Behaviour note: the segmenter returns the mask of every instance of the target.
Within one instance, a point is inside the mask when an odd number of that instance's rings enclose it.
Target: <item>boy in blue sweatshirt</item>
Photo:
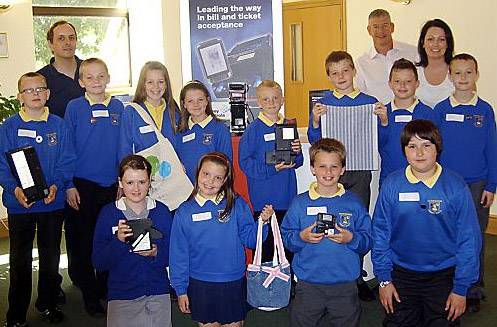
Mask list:
[[[275,124],[283,124],[286,120],[279,112],[284,101],[282,90],[279,84],[275,81],[265,80],[259,84],[256,90],[257,99],[261,110],[257,118],[248,126],[240,140],[239,151],[239,159],[240,167],[247,177],[250,201],[254,210],[254,218],[258,217],[266,204],[271,204],[275,211],[278,222],[280,224],[292,200],[297,193],[297,183],[295,170],[303,164],[303,157],[300,142],[298,138],[293,141],[292,148],[296,155],[295,162],[290,164],[279,163],[275,165],[266,164],[266,152],[275,150]],[[272,260],[274,249],[274,241],[271,233],[263,244],[262,258],[263,262]],[[287,257],[291,263],[293,254],[289,252]]]
[[[435,112],[438,117],[440,130],[444,144],[444,150],[441,156],[441,164],[453,170],[462,176],[470,189],[476,209],[482,235],[485,231],[488,224],[489,211],[494,199],[497,183],[497,135],[494,111],[490,104],[478,97],[475,91],[479,73],[476,59],[471,55],[462,53],[455,56],[451,61],[449,68],[449,77],[455,86],[455,92],[448,98],[435,106]],[[485,297],[483,288],[484,266],[484,245],[480,256],[480,274],[478,282],[473,286],[468,294],[468,312],[478,312],[480,308],[480,299]]]
[[[455,173],[437,163],[437,158],[442,150],[442,141],[438,130],[432,122],[420,119],[412,121],[405,126],[401,136],[401,144],[409,164],[406,168],[395,171],[387,177],[382,186],[373,216],[373,241],[372,260],[375,274],[380,283],[379,293],[381,302],[386,311],[384,326],[425,326],[429,324],[435,326],[454,326],[459,324],[459,317],[464,313],[468,289],[478,278],[479,255],[481,240],[475,209],[468,188],[462,179]]]
[[[9,307],[5,326],[27,326],[26,315],[31,300],[32,270],[32,256],[33,242],[36,232],[40,263],[38,285],[38,297],[35,304],[43,319],[56,324],[64,319],[62,311],[57,307],[57,296],[59,289],[58,271],[65,196],[65,185],[70,181],[74,162],[74,156],[68,128],[62,119],[49,113],[45,104],[50,94],[44,77],[38,73],[30,72],[21,76],[18,82],[18,99],[23,105],[19,113],[5,120],[0,126],[0,184],[3,188],[3,204],[7,207],[10,239],[9,263],[10,267],[10,282],[8,299]],[[35,147],[50,193],[42,200],[30,203],[19,186],[7,163],[5,152],[27,146]]]
[[[331,91],[326,92],[325,96],[318,101],[314,106],[311,114],[307,133],[309,141],[312,144],[321,139],[322,135],[320,117],[326,113],[326,105],[342,107],[358,106],[378,103],[377,99],[362,92],[354,88],[353,80],[356,74],[356,71],[353,60],[350,54],[344,51],[332,51],[325,60],[325,67],[328,78],[335,88]],[[356,171],[347,171],[341,176],[339,182],[347,189],[357,194],[368,211],[369,209],[371,193],[370,185],[372,178],[371,171],[358,170]],[[362,273],[358,279],[359,293],[361,300],[366,301],[371,301],[375,298],[374,294],[369,288],[363,279]]]
[[[394,62],[389,75],[389,85],[394,94],[394,100],[385,106],[381,103],[377,103],[374,113],[379,116],[378,133],[378,141],[379,151],[381,158],[380,186],[386,177],[391,173],[396,170],[407,166],[407,162],[401,151],[400,142],[400,137],[402,129],[407,123],[415,119],[427,119],[436,122],[436,118],[433,109],[420,102],[415,96],[415,92],[419,85],[417,70],[414,64],[408,60],[403,58]]]
[[[104,310],[98,301],[106,296],[106,279],[104,275],[96,273],[91,261],[93,237],[98,214],[103,206],[115,200],[117,192],[117,184],[118,158],[117,151],[119,142],[120,122],[123,105],[120,101],[105,93],[110,78],[106,64],[101,59],[91,58],[82,62],[80,69],[79,83],[86,89],[85,95],[69,102],[65,114],[65,119],[73,135],[77,169],[74,172],[74,177],[67,190],[67,202],[71,208],[66,221],[66,233],[70,235],[68,249],[69,270],[74,282],[81,288],[86,311],[92,316],[98,315],[103,316]]]
[[[315,326],[326,311],[336,326],[359,326],[361,310],[356,281],[362,271],[361,257],[369,251],[371,242],[371,224],[369,215],[359,198],[338,182],[345,171],[345,147],[335,139],[324,138],[313,144],[310,149],[310,159],[311,171],[317,180],[311,184],[308,191],[295,197],[283,220],[281,228],[284,245],[295,254],[292,264],[293,271],[298,279],[295,298],[291,305],[290,316],[290,326]],[[334,232],[325,233],[316,231],[316,220],[319,213],[331,214],[337,218]]]

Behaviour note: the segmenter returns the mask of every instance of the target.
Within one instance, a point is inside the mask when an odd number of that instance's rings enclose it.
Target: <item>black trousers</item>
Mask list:
[[[267,239],[262,243],[262,262],[267,262],[273,260],[274,248],[274,240],[273,235],[271,231],[271,226],[269,226],[269,231]],[[286,210],[275,210],[275,214],[279,225],[281,226],[282,221],[285,214],[286,214]],[[289,263],[291,264],[293,257],[294,253],[286,249],[285,248],[285,255]],[[255,211],[254,214],[254,218],[256,223],[261,212],[262,211]]]
[[[408,327],[433,327],[460,326],[460,318],[453,322],[447,320],[448,313],[445,309],[447,299],[452,290],[455,267],[450,268],[434,272],[416,272],[395,265],[392,274],[392,281],[399,295],[401,302],[393,301],[394,305],[394,313],[386,315],[382,326],[389,327],[399,326]]]
[[[71,254],[70,256],[71,278],[81,289],[85,303],[95,302],[106,297],[107,283],[106,273],[102,272],[96,272],[92,263],[93,240],[94,232],[98,215],[102,207],[107,204],[116,200],[117,188],[116,184],[107,187],[103,187],[93,182],[84,179],[74,178],[74,184],[80,195],[80,199],[79,212],[73,209],[69,210],[66,220],[65,228],[66,234],[66,241],[68,241]]]
[[[10,251],[9,255],[10,273],[10,282],[8,298],[9,304],[7,315],[7,322],[25,322],[31,298],[32,286],[32,254],[34,237],[36,231],[39,260],[38,297],[36,301],[36,307],[41,311],[56,307],[58,288],[58,272],[60,256],[60,247],[63,218],[63,210],[58,210],[50,212],[21,214],[8,214]]]
[[[467,297],[475,299],[480,299],[485,297],[484,286],[484,269],[485,247],[485,231],[488,225],[490,208],[484,208],[480,202],[485,187],[487,183],[486,181],[477,181],[479,182],[471,183],[467,184],[470,190],[477,214],[479,224],[481,233],[482,241],[482,246],[480,254],[480,270],[478,282],[474,283],[468,292]]]

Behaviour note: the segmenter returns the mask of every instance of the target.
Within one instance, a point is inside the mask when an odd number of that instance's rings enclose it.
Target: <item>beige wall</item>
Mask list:
[[[394,38],[403,41],[416,44],[421,27],[428,19],[440,18],[447,22],[451,28],[455,38],[455,53],[468,52],[475,56],[479,62],[480,78],[478,84],[479,95],[486,100],[496,109],[497,105],[497,94],[495,90],[497,83],[497,61],[494,56],[497,51],[497,20],[495,14],[497,10],[497,2],[488,0],[484,1],[475,1],[473,7],[469,7],[467,0],[413,0],[411,4],[407,6],[384,0],[346,0],[347,16],[347,40],[348,50],[354,57],[358,57],[371,46],[372,42],[366,30],[368,13],[377,8],[382,8],[389,11],[395,26]],[[497,215],[497,200],[490,211]]]
[[[7,12],[0,15],[0,32],[6,32],[8,38],[9,58],[0,58],[0,92],[5,96],[15,95],[17,92],[17,80],[20,75],[26,72],[34,69],[34,41],[32,19],[31,0],[17,0],[15,6]]]

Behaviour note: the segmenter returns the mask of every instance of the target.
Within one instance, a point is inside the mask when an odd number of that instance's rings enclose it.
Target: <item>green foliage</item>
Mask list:
[[[0,123],[4,121],[7,118],[11,116],[19,111],[21,107],[21,103],[16,98],[12,96],[7,98],[8,97],[1,96],[1,93],[0,95]]]
[[[47,64],[52,56],[46,37],[46,34],[52,24],[60,20],[70,21],[75,26],[78,37],[78,42],[77,55],[81,58],[86,58],[94,56],[98,53],[103,42],[110,20],[108,17],[72,16],[34,16],[33,29],[34,27],[35,51],[35,57],[37,70]],[[117,0],[33,0],[33,6],[53,6],[76,7],[101,7],[114,8],[119,1]]]

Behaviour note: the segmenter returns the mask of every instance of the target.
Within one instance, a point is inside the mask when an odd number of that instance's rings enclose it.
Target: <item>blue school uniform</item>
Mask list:
[[[241,197],[237,197],[228,219],[222,223],[218,219],[226,205],[226,198],[222,195],[212,200],[208,200],[197,194],[182,204],[176,211],[171,232],[170,265],[170,272],[171,284],[179,296],[187,293],[190,278],[208,282],[229,282],[241,279],[244,275],[246,270],[244,246],[251,248],[256,248],[257,225],[247,204]],[[267,225],[264,225],[264,232],[267,237]]]
[[[199,123],[194,123],[190,118],[188,122],[188,129],[176,135],[176,150],[179,158],[185,167],[187,175],[192,183],[195,184],[195,176],[199,159],[205,154],[216,151],[224,153],[231,161],[233,156],[232,151],[231,135],[227,127],[223,123],[212,116],[209,116]]]
[[[95,103],[85,95],[69,102],[64,117],[73,134],[74,146],[76,154],[76,165],[77,169],[74,174],[74,177],[81,178],[96,183],[101,186],[106,187],[117,182],[118,164],[117,151],[119,143],[120,127],[122,112],[124,108],[121,101],[109,96],[101,103]]]
[[[357,106],[369,104],[374,104],[378,102],[376,98],[368,95],[357,90],[355,90],[348,95],[344,95],[335,90],[331,91],[327,91],[323,98],[319,99],[318,102],[324,105],[336,106],[341,107]],[[320,122],[318,128],[314,128],[312,124],[312,113],[309,116],[309,125],[307,133],[309,141],[312,144],[322,138],[321,124]]]
[[[157,143],[158,140],[153,127],[148,125],[141,117],[137,111],[130,105],[125,107],[122,115],[120,133],[120,137],[118,153],[118,160],[120,161],[125,157],[133,153],[137,153],[150,147]],[[170,119],[169,112],[172,108],[167,107],[162,117],[162,125],[160,131],[162,135],[168,139],[173,147],[175,147],[175,137],[173,125]],[[178,112],[175,112],[175,126],[177,126],[180,117]],[[138,103],[148,114],[150,114],[145,103]]]
[[[75,159],[70,132],[65,122],[62,118],[48,113],[48,108],[45,106],[43,116],[37,120],[30,118],[26,113],[24,108],[17,114],[5,120],[0,126],[0,177],[0,184],[3,188],[2,200],[9,214],[25,214],[39,212],[50,212],[64,208],[66,186],[71,182]],[[15,197],[14,191],[18,184],[8,165],[5,152],[25,146],[34,146],[48,187],[54,184],[57,188],[55,200],[47,205],[42,201],[37,201],[28,209],[24,208]]]
[[[373,244],[372,257],[374,272],[379,281],[391,281],[393,265],[416,272],[436,272],[455,266],[455,274],[452,292],[465,297],[469,286],[478,279],[479,256],[481,245],[481,237],[475,210],[469,190],[463,180],[455,173],[437,164],[437,169],[433,177],[425,181],[421,181],[414,176],[410,166],[396,171],[388,176],[382,186],[373,216]]]
[[[330,285],[354,281],[360,276],[361,268],[361,256],[368,252],[371,246],[371,223],[369,215],[358,197],[354,194],[344,189],[343,185],[338,184],[339,191],[331,197],[320,196],[316,191],[317,183],[313,182],[308,191],[296,196],[286,214],[281,225],[281,231],[284,244],[286,248],[295,253],[292,263],[292,268],[298,279],[309,283]],[[307,227],[315,223],[318,213],[334,214],[337,218],[337,225],[350,231],[354,236],[348,244],[338,244],[324,237],[321,242],[314,244],[304,242],[300,237],[300,232]]]
[[[286,210],[297,193],[297,183],[295,169],[303,165],[303,155],[301,152],[296,156],[294,168],[282,170],[278,172],[273,165],[266,164],[265,159],[266,152],[275,151],[275,123],[269,120],[261,112],[257,119],[252,122],[247,128],[240,139],[239,150],[239,163],[241,168],[247,177],[249,194],[251,203],[254,207],[254,211],[261,211],[266,204],[272,204],[275,210]],[[283,123],[283,116],[277,123]]]
[[[388,175],[394,171],[407,166],[408,164],[402,150],[400,139],[403,128],[410,121],[418,119],[425,119],[437,123],[437,119],[434,110],[418,100],[416,100],[409,108],[400,108],[395,106],[394,102],[387,104],[388,125],[383,127],[378,119],[378,146],[381,159],[380,186]]]
[[[146,202],[146,207],[149,212],[147,217],[153,221],[153,227],[162,232],[163,237],[152,242],[157,245],[157,257],[145,257],[130,251],[130,245],[119,240],[115,234],[119,220],[125,219],[123,211],[127,209],[123,198],[113,203],[106,205],[100,212],[95,230],[93,246],[92,260],[96,269],[109,272],[108,283],[108,300],[131,300],[144,296],[168,294],[170,290],[168,274],[166,268],[169,264],[169,244],[171,232],[172,216],[166,205],[147,197]]]
[[[435,112],[438,117],[440,130],[443,141],[443,149],[440,160],[442,164],[460,174],[468,184],[480,181],[486,181],[485,191],[496,193],[497,181],[497,137],[495,115],[492,106],[475,95],[469,103],[461,104],[452,96],[446,99],[435,106]]]

